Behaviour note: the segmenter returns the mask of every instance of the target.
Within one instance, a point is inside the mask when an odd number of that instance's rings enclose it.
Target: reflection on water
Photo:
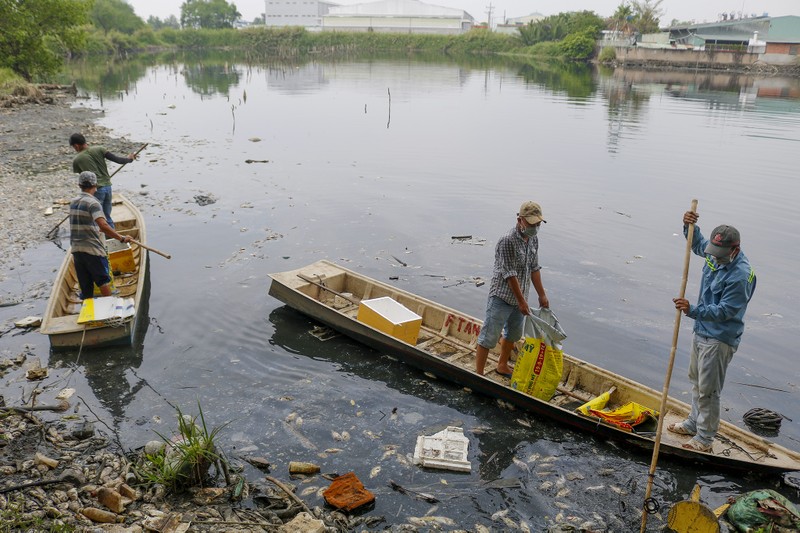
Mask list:
[[[149,264],[148,260],[144,280],[144,287],[131,346],[117,346],[104,348],[73,350],[51,350],[49,366],[62,366],[78,372],[84,377],[95,397],[113,418],[113,424],[117,430],[126,419],[126,410],[146,383],[135,372],[142,365],[144,350],[144,343],[150,320],[149,311],[150,285]]]

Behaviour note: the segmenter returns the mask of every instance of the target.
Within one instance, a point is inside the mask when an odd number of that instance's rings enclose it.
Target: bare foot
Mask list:
[[[513,373],[513,368],[509,367],[507,365],[503,367],[499,366],[496,368],[496,372],[500,374],[507,375],[509,375]]]

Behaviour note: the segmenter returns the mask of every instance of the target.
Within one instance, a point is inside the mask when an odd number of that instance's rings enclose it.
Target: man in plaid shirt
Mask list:
[[[540,307],[549,307],[549,302],[542,283],[538,258],[538,229],[544,221],[540,205],[531,201],[523,203],[517,216],[516,226],[500,238],[495,248],[495,259],[486,312],[486,318],[477,341],[476,360],[476,372],[482,376],[489,352],[500,340],[501,350],[496,370],[498,374],[508,377],[513,373],[508,364],[513,345],[522,337],[525,316],[531,312],[527,300],[531,281],[537,294]]]

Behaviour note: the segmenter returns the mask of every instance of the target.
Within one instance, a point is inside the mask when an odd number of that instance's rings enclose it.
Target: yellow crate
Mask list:
[[[108,257],[111,271],[123,273],[128,272],[134,272],[136,268],[134,257],[130,244],[126,243],[122,243],[116,240],[108,239],[106,242],[108,250]]]
[[[360,301],[357,317],[358,321],[373,327],[398,339],[413,345],[416,344],[420,329],[422,318],[396,301],[388,297]]]

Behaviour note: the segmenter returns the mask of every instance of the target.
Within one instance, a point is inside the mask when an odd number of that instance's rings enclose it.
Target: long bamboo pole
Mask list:
[[[679,335],[682,312],[680,309],[676,309],[671,351],[663,388],[657,427],[651,463],[649,471],[643,508],[640,533],[645,533],[648,512],[644,507],[652,492],[652,487],[657,464],[669,390]],[[680,289],[679,298],[684,299],[687,284],[690,260],[692,252],[692,244],[694,233],[694,224],[689,224],[687,236],[682,280]],[[691,211],[696,213],[698,200],[694,198],[691,203]]]

